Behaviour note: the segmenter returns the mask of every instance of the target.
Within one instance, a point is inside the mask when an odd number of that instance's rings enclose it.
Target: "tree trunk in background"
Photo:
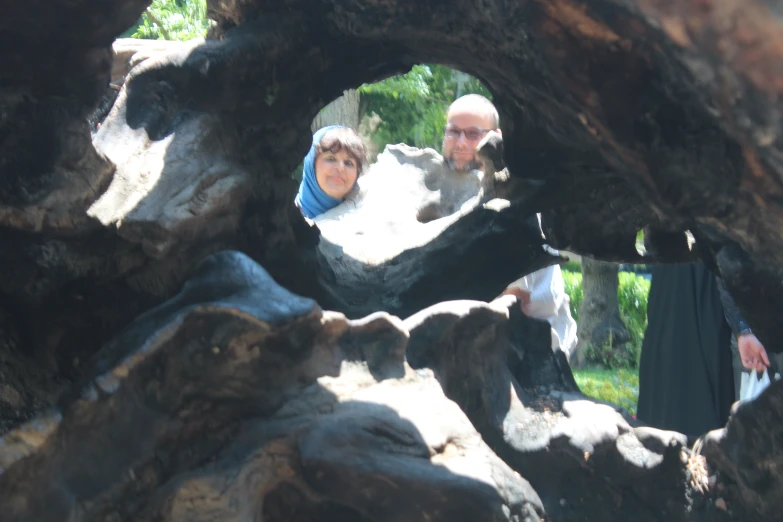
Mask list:
[[[465,85],[469,80],[471,76],[466,73],[454,70],[453,77],[457,84],[455,99],[460,98],[465,92]]]
[[[343,95],[332,102],[322,109],[312,122],[311,128],[313,132],[323,127],[330,125],[343,125],[358,130],[360,117],[360,95],[355,89],[345,90]]]
[[[620,318],[618,296],[618,279],[619,265],[582,257],[583,289],[584,297],[579,310],[578,341],[576,351],[576,357],[571,359],[574,367],[583,367],[586,363],[586,353],[589,345],[598,346],[606,345],[611,342],[614,347],[621,346],[629,340],[629,335],[626,327]]]

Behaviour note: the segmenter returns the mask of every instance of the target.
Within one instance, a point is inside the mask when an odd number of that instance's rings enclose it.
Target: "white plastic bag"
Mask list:
[[[768,371],[765,370],[760,376],[757,376],[757,372],[755,370],[748,373],[743,372],[741,378],[740,399],[741,402],[748,402],[753,400],[765,389],[769,386],[770,382]]]

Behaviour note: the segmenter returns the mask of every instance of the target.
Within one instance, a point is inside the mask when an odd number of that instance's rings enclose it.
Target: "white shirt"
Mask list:
[[[577,345],[577,325],[570,313],[570,297],[566,294],[561,270],[559,265],[554,265],[537,271],[512,283],[511,287],[518,287],[530,292],[530,307],[527,315],[536,319],[549,321],[551,328],[552,349],[560,348],[565,354],[568,359]],[[547,247],[550,252],[557,255],[557,251]],[[540,226],[542,217],[538,213],[537,217]]]
[[[530,292],[530,307],[527,315],[534,318],[548,321],[551,326],[552,349],[560,348],[569,358],[577,343],[577,325],[570,313],[570,298],[565,292],[562,273],[559,265],[553,265],[537,271],[514,282],[511,286],[518,287]]]

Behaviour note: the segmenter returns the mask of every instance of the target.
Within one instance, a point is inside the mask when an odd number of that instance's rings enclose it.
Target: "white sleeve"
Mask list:
[[[514,286],[518,286],[530,292],[531,296],[529,315],[535,318],[548,321],[552,327],[552,349],[559,347],[569,356],[575,346],[577,341],[576,330],[577,326],[570,313],[570,298],[565,292],[562,274],[559,265],[554,265],[535,272],[515,282]]]

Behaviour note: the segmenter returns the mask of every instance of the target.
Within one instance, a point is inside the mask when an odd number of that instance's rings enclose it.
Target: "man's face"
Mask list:
[[[486,134],[484,131],[494,130],[494,122],[491,115],[469,107],[454,107],[448,112],[446,129],[442,149],[444,158],[449,166],[455,171],[467,171],[480,168],[475,156],[477,147]],[[468,134],[477,134],[469,138],[466,133],[461,131],[469,131]],[[476,129],[482,132],[475,133]]]

